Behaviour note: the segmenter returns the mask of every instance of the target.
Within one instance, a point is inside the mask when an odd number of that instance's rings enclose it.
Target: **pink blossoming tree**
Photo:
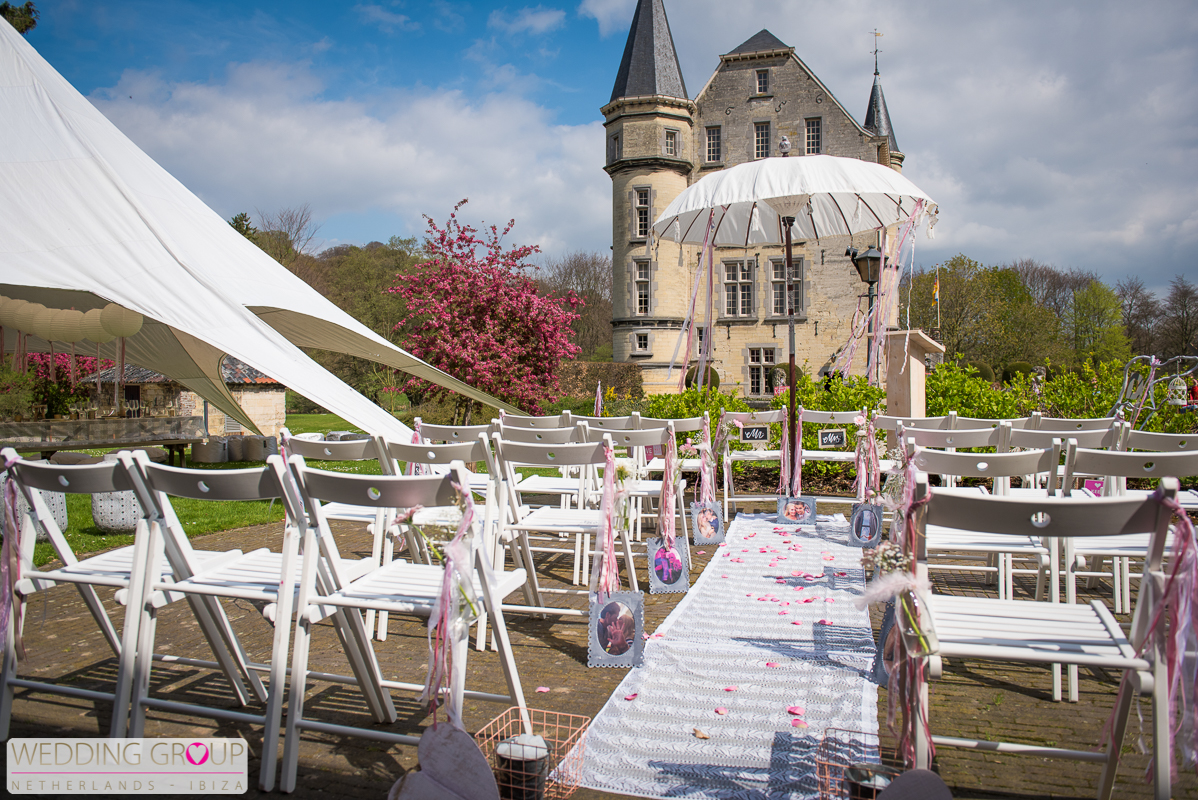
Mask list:
[[[398,284],[388,290],[406,301],[406,315],[394,328],[403,346],[415,355],[464,382],[531,413],[541,414],[544,403],[558,399],[558,368],[561,360],[573,358],[581,349],[570,341],[570,324],[580,316],[575,311],[584,301],[571,291],[563,297],[540,297],[530,273],[537,268],[526,261],[540,249],[535,246],[515,246],[505,249],[502,241],[515,224],[513,219],[501,231],[494,224],[482,233],[458,220],[456,214],[467,201],[459,202],[443,228],[427,215],[428,233],[425,248],[428,258],[409,274],[397,275]],[[456,393],[412,377],[400,389],[421,392],[430,398]],[[468,425],[475,403],[458,395],[454,419]]]

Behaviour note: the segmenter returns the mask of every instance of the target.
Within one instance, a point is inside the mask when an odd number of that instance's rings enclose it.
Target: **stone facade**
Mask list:
[[[646,393],[677,391],[679,371],[667,376],[695,285],[700,247],[650,239],[646,229],[685,188],[711,172],[761,157],[778,157],[780,137],[788,136],[794,157],[814,152],[878,162],[900,171],[903,155],[893,148],[888,116],[884,130],[873,132],[857,122],[793,51],[765,30],[721,58],[719,67],[693,102],[685,94],[681,79],[661,81],[678,72],[672,41],[663,48],[661,32],[669,33],[661,0],[640,0],[611,102],[603,107],[607,140],[606,169],[613,181],[613,351],[615,360],[641,363]],[[782,247],[716,248],[712,358],[724,388],[740,385],[743,395],[765,399],[784,381],[775,371],[788,360],[788,324],[782,303]],[[796,364],[809,375],[828,371],[849,338],[853,318],[866,288],[844,252],[850,241],[845,238],[793,243],[799,299],[796,321]],[[878,241],[875,232],[853,237],[852,246],[864,249]],[[851,372],[865,371],[865,344],[858,348]],[[705,308],[706,286],[700,287],[698,309]],[[647,40],[656,43],[652,53],[639,52]],[[654,36],[645,36],[645,28],[655,25]],[[630,90],[658,93],[627,95]]]
[[[229,386],[232,396],[265,436],[278,436],[280,430],[286,423],[286,391],[282,385],[251,385]],[[236,420],[227,418],[221,410],[210,404],[208,411],[208,432],[213,436],[248,433]],[[188,389],[180,392],[180,403],[184,405],[191,404],[197,417],[204,414],[204,400]]]

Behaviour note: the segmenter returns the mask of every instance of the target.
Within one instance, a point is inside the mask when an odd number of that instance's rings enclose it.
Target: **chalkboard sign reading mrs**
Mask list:
[[[847,439],[845,429],[822,429],[818,431],[818,446],[822,449],[840,449],[845,447],[847,443]]]

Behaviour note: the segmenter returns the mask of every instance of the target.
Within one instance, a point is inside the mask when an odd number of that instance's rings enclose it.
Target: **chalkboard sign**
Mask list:
[[[818,446],[822,449],[832,449],[845,448],[847,441],[846,433],[844,429],[822,429],[818,431]]]
[[[769,437],[769,430],[766,424],[761,426],[744,426],[741,430],[741,441],[749,443],[764,443],[768,441]]]

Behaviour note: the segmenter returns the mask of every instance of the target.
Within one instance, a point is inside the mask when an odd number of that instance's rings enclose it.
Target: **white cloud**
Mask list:
[[[637,0],[583,0],[578,7],[578,12],[581,16],[594,18],[598,23],[601,36],[606,37],[613,34],[625,35],[629,27]]]
[[[407,31],[420,30],[420,24],[406,15],[391,12],[379,5],[359,4],[352,8],[365,23],[375,25],[385,33],[391,33],[396,30]]]
[[[565,17],[565,12],[559,9],[552,9],[539,5],[535,8],[524,7],[511,18],[505,8],[493,10],[488,19],[488,27],[500,30],[511,35],[523,33],[538,35],[544,34],[561,26]]]
[[[606,251],[610,241],[610,180],[598,166],[604,134],[600,122],[575,126],[553,125],[547,110],[508,92],[472,98],[456,91],[401,90],[386,98],[372,98],[372,107],[394,109],[381,116],[357,102],[321,99],[322,84],[303,65],[235,64],[222,84],[164,83],[153,74],[129,71],[113,89],[91,97],[94,104],[143,149],[226,218],[242,210],[273,209],[309,202],[317,219],[381,210],[396,215],[395,229],[374,231],[372,238],[424,234],[423,213],[443,222],[457,199],[471,199],[462,219],[500,223],[516,218],[512,241],[537,244],[554,253],[579,248]]]

